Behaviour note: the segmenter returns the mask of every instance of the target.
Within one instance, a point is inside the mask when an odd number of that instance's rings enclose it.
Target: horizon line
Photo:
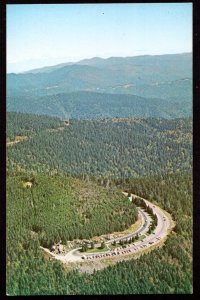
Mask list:
[[[46,65],[39,67],[37,67],[33,69],[29,69],[24,71],[16,72],[6,72],[7,75],[12,74],[17,74],[15,75],[21,74],[30,73],[33,71],[59,66],[65,64],[69,64],[74,65],[79,63],[85,60],[99,59],[103,60],[107,60],[113,58],[127,58],[136,57],[153,56],[158,56],[169,55],[188,54],[192,54],[192,50],[191,52],[182,52],[172,53],[154,54],[145,54],[141,55],[125,56],[111,56],[104,58],[99,56],[95,56],[88,58],[83,58],[79,60],[75,61],[64,61],[58,64],[50,65]],[[9,64],[8,62],[7,65]]]

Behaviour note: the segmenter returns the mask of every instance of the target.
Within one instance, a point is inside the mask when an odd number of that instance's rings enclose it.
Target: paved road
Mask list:
[[[113,241],[119,242],[121,240],[126,240],[129,238],[131,238],[136,235],[136,234],[141,235],[145,234],[148,230],[151,220],[151,218],[144,210],[139,207],[137,207],[138,211],[138,213],[141,217],[142,223],[140,227],[135,231],[129,234],[122,237],[116,238],[108,241],[105,243],[108,247]],[[81,248],[77,248],[69,252],[65,255],[66,261],[70,260],[71,261],[82,260],[81,257],[90,257],[94,258],[94,256],[99,255],[106,254],[111,252],[110,250],[102,252],[95,252],[94,254],[88,253],[81,254],[79,250],[82,248],[80,247]],[[99,244],[95,244],[95,248],[99,247],[101,245]]]
[[[170,228],[170,221],[161,209],[144,198],[140,197],[142,199],[146,202],[147,205],[153,209],[153,213],[157,215],[158,220],[156,229],[155,229],[153,234],[147,235],[142,241],[138,241],[127,245],[126,248],[123,248],[119,245],[117,248],[103,252],[82,254],[79,252],[80,248],[74,249],[64,255],[60,255],[52,254],[49,250],[48,252],[57,259],[58,259],[64,262],[71,261],[71,262],[78,261],[83,261],[81,262],[92,260],[92,261],[102,259],[109,258],[113,256],[126,255],[133,253],[138,253],[149,248],[153,245],[160,243],[160,241],[166,237],[168,233],[168,229]],[[142,223],[140,227],[135,231],[123,237],[117,238],[109,241],[105,243],[108,247],[114,240],[117,242],[120,240],[125,240],[132,237],[137,234],[140,235],[144,235],[147,233],[151,220],[152,220],[149,214],[148,214],[141,208],[137,206],[138,213],[141,217]],[[131,193],[133,199],[138,196]],[[126,195],[128,193],[123,193]]]

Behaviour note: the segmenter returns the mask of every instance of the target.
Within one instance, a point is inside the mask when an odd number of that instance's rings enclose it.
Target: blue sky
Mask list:
[[[192,3],[161,3],[159,4],[65,4],[57,4],[51,5],[45,4],[7,5],[7,72],[22,72],[29,69],[71,61],[76,61],[97,56],[105,58],[113,56],[134,56],[148,54],[159,54],[192,52]]]

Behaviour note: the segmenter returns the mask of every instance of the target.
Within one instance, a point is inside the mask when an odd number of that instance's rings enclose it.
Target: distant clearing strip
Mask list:
[[[6,146],[11,146],[20,142],[24,142],[23,141],[31,139],[30,137],[26,136],[16,136],[14,141],[6,142]]]
[[[6,146],[11,146],[24,141],[29,140],[33,137],[23,136],[16,136],[14,140],[15,141],[8,141],[6,142]],[[51,132],[57,132],[62,131],[66,128],[64,127],[60,127],[53,129],[54,128],[50,129],[46,129],[46,131]]]
[[[63,131],[65,127],[59,127],[55,129],[47,129],[48,132],[56,132]]]

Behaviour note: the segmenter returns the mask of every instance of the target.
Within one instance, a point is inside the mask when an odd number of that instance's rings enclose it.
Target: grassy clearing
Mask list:
[[[138,242],[136,241],[141,241],[147,236],[145,235],[141,235],[143,236],[139,236],[138,240],[135,241]]]
[[[107,246],[102,249],[100,247],[93,249],[89,249],[85,252],[78,251],[81,253],[85,254],[86,253],[90,254],[91,253],[95,253],[104,252],[109,250],[109,249]]]

